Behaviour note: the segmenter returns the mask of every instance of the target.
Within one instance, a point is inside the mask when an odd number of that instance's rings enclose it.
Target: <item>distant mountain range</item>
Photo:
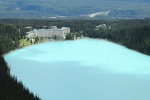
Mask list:
[[[53,18],[62,17],[60,18],[69,17],[82,17],[99,18],[103,17],[114,18],[141,18],[150,17],[150,1],[148,0],[0,0],[0,18]]]

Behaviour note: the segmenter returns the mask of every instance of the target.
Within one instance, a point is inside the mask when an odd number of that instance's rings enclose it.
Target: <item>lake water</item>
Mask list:
[[[145,55],[128,49],[122,46],[106,41],[95,39],[80,39],[82,40],[52,42],[35,45],[18,50],[7,55],[5,57],[6,60],[11,67],[11,74],[17,76],[17,79],[23,82],[25,86],[29,88],[33,92],[38,95],[44,100],[150,100],[150,56]]]

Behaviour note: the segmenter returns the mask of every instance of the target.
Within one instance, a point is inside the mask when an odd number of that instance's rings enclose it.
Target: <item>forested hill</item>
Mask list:
[[[28,87],[24,87],[22,82],[19,82],[16,78],[15,76],[11,76],[10,73],[10,68],[5,61],[2,55],[7,52],[9,52],[11,50],[16,49],[19,45],[19,40],[21,36],[21,34],[20,36],[18,30],[17,26],[13,25],[5,24],[0,24],[0,100],[40,100],[38,96],[34,96],[34,94],[29,91],[30,90],[26,88]]]
[[[118,43],[122,45],[127,47],[127,48],[135,50],[142,53],[150,55],[150,19],[146,19],[144,20],[124,20],[110,22],[105,24],[108,26],[104,27],[97,28],[90,30],[83,31],[85,32],[82,34],[92,38],[99,38],[108,40],[113,42]]]
[[[149,0],[0,0],[0,18],[45,18],[63,16],[75,16],[77,17],[81,15],[86,15],[95,13],[100,12],[110,11],[110,13],[105,15],[105,13],[101,15],[103,16],[106,17],[111,17],[133,18],[150,17],[150,4]]]

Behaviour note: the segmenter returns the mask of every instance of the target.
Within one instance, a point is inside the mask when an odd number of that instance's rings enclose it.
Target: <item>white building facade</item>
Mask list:
[[[55,27],[56,28],[48,29],[36,29],[38,30],[35,29],[32,31],[26,33],[26,37],[31,38],[40,37],[54,39],[65,39],[66,34],[69,34],[70,32],[70,28],[68,27],[63,27],[60,29],[59,29]]]

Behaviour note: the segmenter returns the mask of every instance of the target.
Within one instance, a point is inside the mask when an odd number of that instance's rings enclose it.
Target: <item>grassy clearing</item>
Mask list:
[[[35,43],[31,43],[31,42],[30,38],[29,40],[25,39],[21,39],[20,42],[20,47],[27,46],[34,44],[39,43],[50,41],[48,38],[39,38],[39,40]]]
[[[20,46],[26,46],[31,45],[30,41],[27,41],[27,39],[21,39],[20,42]]]

